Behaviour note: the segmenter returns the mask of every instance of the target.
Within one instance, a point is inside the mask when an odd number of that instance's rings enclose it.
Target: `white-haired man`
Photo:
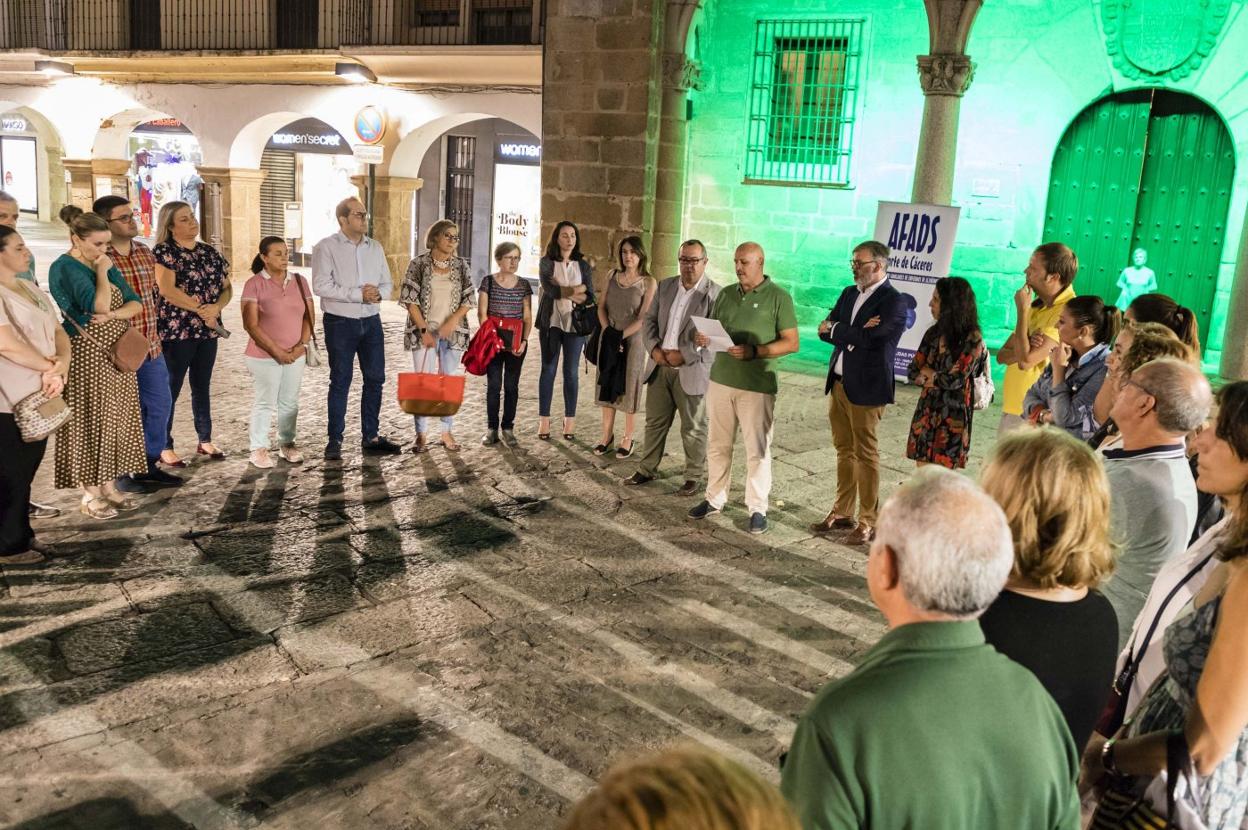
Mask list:
[[[1111,527],[1115,539],[1123,542],[1112,578],[1101,589],[1114,607],[1119,627],[1119,648],[1124,647],[1160,568],[1186,550],[1198,515],[1198,495],[1186,454],[1185,436],[1203,424],[1212,407],[1212,389],[1197,366],[1175,358],[1158,358],[1135,370],[1116,398],[1110,412],[1122,438],[1122,446],[1103,453],[1111,496]]]
[[[973,482],[948,470],[927,467],[896,492],[883,509],[867,563],[867,587],[890,629],[849,675],[824,686],[800,720],[782,771],[782,789],[806,830],[842,828],[953,830],[995,830],[1006,827],[1079,828],[1080,814],[1076,790],[1077,752],[1058,706],[1033,674],[987,645],[977,619],[1001,591],[1013,564],[1011,532],[1001,508]]]

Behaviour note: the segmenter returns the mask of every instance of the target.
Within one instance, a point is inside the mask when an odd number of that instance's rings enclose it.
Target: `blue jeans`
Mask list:
[[[212,439],[212,430],[210,384],[217,354],[218,339],[165,340],[162,344],[165,362],[168,372],[171,398],[167,426],[166,449],[173,449],[172,431],[175,405],[189,371],[190,378],[192,411],[198,442],[209,443]]]
[[[358,357],[363,383],[361,398],[361,431],[363,442],[368,443],[378,436],[381,395],[385,380],[384,336],[379,315],[357,318],[344,317],[325,312],[323,316],[324,337],[330,372],[328,403],[328,441],[341,444],[345,428],[346,407],[353,377],[354,363]]]
[[[563,393],[565,418],[575,417],[579,390],[578,366],[586,338],[572,333],[568,333],[552,326],[539,333],[539,340],[541,356],[541,368],[539,380],[539,417],[549,417],[552,402],[554,382],[561,354],[563,359]]]
[[[437,360],[443,374],[456,375],[462,374],[461,360],[464,352],[452,348],[449,341],[438,338],[436,348]],[[413,372],[432,372],[437,371],[429,348],[419,347],[412,351]],[[416,432],[423,435],[427,432],[428,416],[414,416]],[[453,416],[442,416],[440,420],[444,432],[450,432],[453,427]]]
[[[137,371],[137,377],[146,452],[149,462],[159,457],[160,453],[169,446],[169,431],[173,402],[169,374],[164,354],[147,359]]]

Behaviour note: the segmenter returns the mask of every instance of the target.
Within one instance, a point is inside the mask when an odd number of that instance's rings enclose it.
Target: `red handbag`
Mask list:
[[[463,375],[448,375],[443,373],[435,350],[429,350],[434,356],[437,373],[415,372],[401,372],[398,376],[398,401],[401,409],[407,414],[423,416],[450,416],[456,414],[462,403],[465,379]]]

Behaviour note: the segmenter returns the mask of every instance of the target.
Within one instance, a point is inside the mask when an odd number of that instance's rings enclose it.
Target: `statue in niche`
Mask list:
[[[1116,305],[1119,309],[1125,310],[1136,297],[1148,293],[1156,292],[1158,288],[1155,272],[1147,266],[1148,252],[1143,248],[1136,248],[1132,254],[1132,264],[1123,268],[1117,282],[1120,292]]]

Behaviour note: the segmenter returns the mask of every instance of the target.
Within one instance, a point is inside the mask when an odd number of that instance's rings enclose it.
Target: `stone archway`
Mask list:
[[[28,137],[31,132],[35,141],[35,190],[38,218],[43,221],[49,221],[67,200],[64,167],[64,142],[60,132],[48,117],[31,105],[9,100],[0,101],[0,112],[13,113],[27,122],[27,130],[21,132]],[[9,189],[13,186],[6,181],[0,188]],[[6,170],[11,166],[6,162]]]

